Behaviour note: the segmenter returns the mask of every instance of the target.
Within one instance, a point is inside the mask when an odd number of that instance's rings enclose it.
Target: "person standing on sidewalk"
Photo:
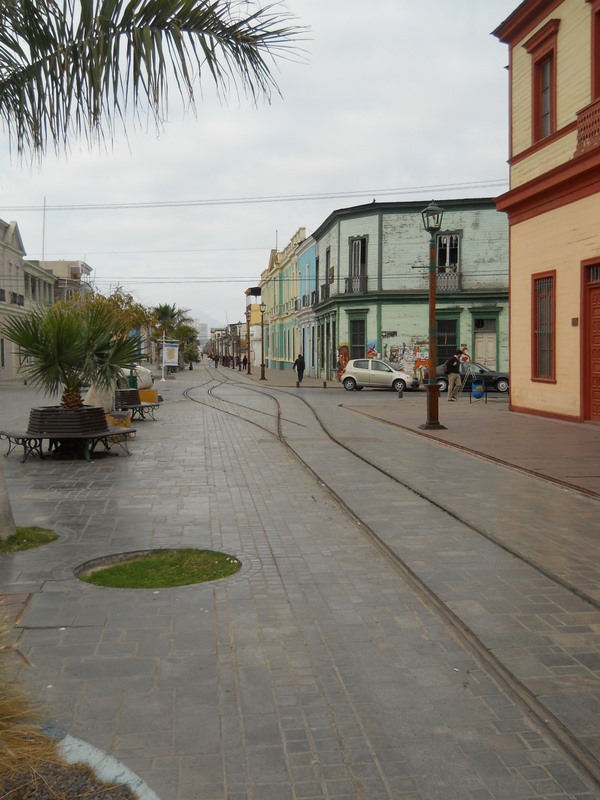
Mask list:
[[[457,397],[461,390],[460,359],[462,352],[461,350],[457,350],[445,363],[445,370],[448,380],[448,401],[456,401]]]
[[[305,369],[305,363],[304,358],[302,353],[300,353],[297,358],[293,365],[293,369],[295,369],[297,373],[298,383],[301,383],[302,381]]]

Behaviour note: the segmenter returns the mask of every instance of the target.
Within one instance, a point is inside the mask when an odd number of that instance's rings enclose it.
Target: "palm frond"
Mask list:
[[[294,53],[305,28],[294,25],[290,14],[276,10],[277,3],[249,12],[246,0],[67,0],[3,0],[0,12],[0,115],[20,156],[27,151],[44,153],[49,143],[63,150],[71,133],[82,134],[90,140],[113,136],[115,123],[123,119],[127,108],[138,109],[144,100],[159,124],[166,118],[169,81],[173,79],[183,100],[194,104],[194,83],[207,72],[220,93],[227,93],[232,85],[241,87],[255,102],[261,95],[269,99],[273,90],[279,91],[271,71],[279,55]]]

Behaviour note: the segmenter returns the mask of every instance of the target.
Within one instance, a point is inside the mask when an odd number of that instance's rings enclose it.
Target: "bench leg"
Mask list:
[[[23,441],[24,455],[20,462],[24,463],[29,455],[33,454],[38,453],[41,459],[44,459],[42,443],[43,445],[43,440],[38,438],[34,438]]]
[[[29,455],[37,453],[43,458],[42,439],[35,437],[19,437],[4,436],[1,438],[6,438],[8,442],[8,449],[4,456],[5,458],[9,456],[12,451],[18,447],[23,446],[23,456],[20,463],[24,463],[27,459]]]

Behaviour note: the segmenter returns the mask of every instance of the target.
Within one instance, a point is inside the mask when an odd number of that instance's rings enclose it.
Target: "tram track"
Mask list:
[[[318,413],[302,396],[298,395],[296,399],[303,403],[314,417],[323,433],[335,444],[377,472],[431,505],[485,539],[533,569],[562,588],[567,590],[597,610],[600,610],[600,601],[569,581],[548,569],[534,559],[504,542],[488,531],[478,526],[455,511],[446,507],[430,494],[400,478],[365,456],[334,435],[329,429]],[[318,479],[321,484],[326,485],[310,466],[300,457],[284,436],[280,424],[285,421],[301,426],[301,423],[281,417],[280,404],[276,397],[270,393],[279,390],[271,388],[260,388],[244,385],[245,390],[269,396],[276,404],[277,412],[273,416],[276,420],[276,432],[252,420],[247,419],[239,414],[233,414],[273,435],[305,465]],[[248,410],[247,406],[226,398],[218,397],[215,392],[217,386],[212,386],[207,393],[222,402]],[[183,393],[189,399],[202,404],[202,402],[190,396],[188,392],[198,387],[191,387]],[[217,383],[239,385],[239,382],[225,378]],[[268,412],[252,410],[256,414],[268,416]],[[222,413],[233,413],[221,408]]]
[[[536,696],[519,678],[496,657],[477,634],[447,604],[348,504],[297,451],[284,435],[282,423],[302,424],[283,417],[281,404],[276,394],[290,395],[288,391],[274,387],[257,387],[223,376],[184,390],[183,394],[189,400],[243,420],[276,438],[313,476],[321,488],[325,489],[385,555],[423,599],[433,607],[514,697],[518,698],[536,720],[570,755],[574,760],[600,787],[600,761]],[[321,433],[334,444],[381,476],[406,490],[486,540],[557,586],[571,593],[595,610],[600,610],[600,601],[524,554],[442,504],[431,495],[390,472],[335,436],[317,411],[299,394],[293,398],[304,404],[318,425]],[[273,413],[251,408],[247,405],[219,395],[218,388],[224,385],[231,385],[270,399],[274,406]],[[213,384],[206,390],[210,398],[229,407],[221,408],[193,396],[193,392],[206,387],[208,383]],[[271,425],[250,418],[248,414],[271,419]]]

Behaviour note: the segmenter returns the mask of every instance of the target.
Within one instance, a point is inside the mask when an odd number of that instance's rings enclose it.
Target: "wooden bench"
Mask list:
[[[103,444],[105,451],[110,451],[113,444],[117,444],[127,455],[131,455],[128,446],[128,440],[135,437],[136,428],[125,428],[118,426],[111,426],[101,431],[89,431],[84,434],[78,433],[63,433],[50,437],[28,432],[8,431],[0,431],[0,439],[8,440],[8,451],[4,454],[6,458],[16,447],[23,446],[23,457],[20,462],[24,463],[30,455],[37,454],[44,459],[43,440],[47,438],[49,442],[48,451],[58,456],[62,450],[67,451],[71,457],[75,452],[87,460],[91,461],[91,456],[98,444]]]
[[[132,421],[137,418],[144,421],[148,416],[153,420],[155,420],[154,412],[160,407],[158,403],[154,403],[142,402],[139,393],[139,389],[116,389],[114,405],[116,410],[130,411]]]

